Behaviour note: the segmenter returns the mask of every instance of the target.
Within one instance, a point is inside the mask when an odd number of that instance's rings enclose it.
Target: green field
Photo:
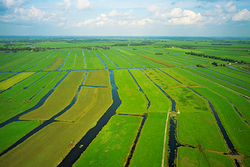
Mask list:
[[[120,113],[133,114],[143,114],[146,110],[147,105],[147,101],[142,92],[139,91],[139,87],[136,84],[133,79],[130,75],[128,71],[124,70],[119,70],[115,71],[115,82],[119,89],[118,90],[119,95],[122,102],[121,106],[118,108],[116,112]]]
[[[102,131],[96,138],[93,142],[79,159],[73,166],[86,166],[84,165],[91,166],[123,166],[126,162],[126,157],[128,156],[131,146],[136,135],[137,130],[139,126],[141,119],[140,117],[124,116],[117,115],[112,118]]]
[[[10,38],[2,37],[0,41],[0,166],[58,166],[61,162],[61,166],[71,166],[64,161],[69,157],[72,166],[150,166],[159,166],[164,167],[171,166],[170,162],[174,162],[173,166],[179,167],[186,166],[238,166],[250,166],[250,148],[249,144],[250,132],[250,74],[249,70],[250,56],[249,52],[250,40],[246,38],[160,37],[66,37],[28,37],[22,38],[16,37]],[[236,151],[233,155],[230,151],[228,142],[232,143]],[[212,108],[218,115],[218,119],[223,124],[220,128]],[[87,150],[81,150],[85,145]],[[225,133],[229,138],[225,140]],[[171,120],[175,117],[174,124]],[[72,153],[75,149],[78,153]],[[90,143],[88,146],[86,140]]]

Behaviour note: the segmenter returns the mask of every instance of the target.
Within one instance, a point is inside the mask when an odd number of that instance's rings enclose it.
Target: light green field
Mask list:
[[[250,138],[250,128],[242,119],[229,102],[220,96],[209,90],[205,88],[192,88],[196,91],[211,101],[222,123],[230,138],[237,150],[244,154],[249,156],[250,154],[250,147],[248,143],[248,139]]]
[[[178,108],[181,113],[183,112],[187,113],[188,112],[197,112],[206,113],[210,112],[208,108],[208,106],[205,100],[187,88],[183,87],[170,87],[165,89],[164,89],[176,102],[177,106],[176,107],[177,110]]]
[[[25,73],[21,73],[14,76],[8,79],[1,82],[0,83],[0,92],[5,90],[11,87],[17,83],[21,81],[34,74],[34,72],[23,72]]]
[[[49,67],[44,70],[45,71],[50,71],[57,70],[61,65],[64,61],[66,59],[62,58],[57,58]]]
[[[139,70],[130,70],[136,80],[149,99],[151,103],[151,104],[148,110],[150,112],[166,112],[170,109],[171,105],[170,101],[155,85]]]
[[[212,114],[208,112],[204,113],[200,112],[201,113],[188,113],[182,112],[178,115],[178,119],[177,134],[178,138],[181,143],[187,143],[197,147],[198,147],[199,144],[203,149],[206,149],[215,150],[223,152],[227,152],[227,147],[222,136],[220,131]]]
[[[250,115],[249,110],[250,102],[246,99],[243,97],[228,90],[223,87],[221,87],[214,83],[204,79],[186,71],[187,70],[178,69],[174,69],[177,71],[183,75],[184,75],[197,82],[198,83],[207,87],[211,90],[212,90],[218,93],[228,99],[236,106],[239,111],[245,118],[249,123],[250,121]]]
[[[178,162],[177,162],[179,167],[196,166],[202,166],[206,167],[213,166],[228,167],[232,166],[231,167],[235,166],[231,159],[228,157],[223,155],[205,151],[203,149],[201,153],[198,149],[193,149],[184,147],[180,147],[178,151]]]
[[[137,114],[142,114],[146,111],[147,105],[147,101],[145,97],[142,92],[139,91],[139,87],[136,84],[133,79],[130,75],[127,70],[116,70],[114,71],[115,77],[115,81],[118,88],[118,93],[121,100],[121,104],[119,107],[116,112],[118,113]]]
[[[53,73],[49,73],[45,76],[30,86],[26,89],[20,92],[10,99],[8,102],[16,102],[20,101],[24,102],[28,102],[30,98],[43,89],[43,87],[45,87],[60,73],[58,72],[51,72]]]
[[[123,166],[126,162],[127,157],[131,148],[141,121],[141,117],[124,116],[118,115],[114,115],[108,123],[86,150],[77,161],[74,165],[75,166]]]
[[[107,110],[112,103],[111,88],[99,89],[97,100],[94,107],[93,107],[80,117],[75,123],[59,122],[55,122],[47,126],[36,133],[7,153],[0,157],[0,166],[3,166],[4,164],[8,164],[11,166],[56,166],[62,161],[62,157],[66,156],[67,154],[82,137],[87,133],[89,129],[93,127],[101,117]],[[136,128],[132,128],[135,132],[136,132]],[[129,128],[131,125],[129,121]],[[70,143],[73,141],[73,144]],[[12,160],[15,159],[15,161]]]
[[[105,63],[108,67],[110,69],[116,69],[117,68],[115,64],[110,61],[102,52],[104,50],[97,50],[99,51],[95,51],[101,58]]]
[[[26,134],[27,133],[34,128],[39,125],[39,123],[38,121],[28,122],[21,121],[17,121],[7,125],[0,129],[0,136],[2,136],[0,139],[0,152],[1,152],[10,146],[20,138]]]
[[[146,166],[150,167],[155,166],[161,166],[162,162],[163,151],[164,139],[165,126],[166,126],[167,113],[156,113],[151,112],[147,114],[149,115],[148,116],[141,132],[141,134],[137,144],[136,149],[132,158],[130,166],[136,166],[134,167],[141,166]],[[167,143],[165,149],[165,153],[166,153],[168,148]],[[166,137],[166,144],[168,140]]]
[[[182,85],[170,77],[159,70],[157,69],[145,69],[147,70],[143,70],[156,84],[163,88],[165,88],[175,86]]]
[[[71,101],[75,95],[75,94],[83,79],[86,72],[82,72],[74,71],[70,73],[56,89],[53,93],[45,102],[42,106],[35,110],[29,113],[22,116],[21,119],[29,120],[38,119],[42,119],[42,120],[51,118],[51,117],[59,112],[65,108]]]
[[[78,117],[82,115],[90,109],[95,105],[98,92],[99,89],[95,88],[82,87],[80,92],[79,93],[76,103],[65,113],[61,115],[61,116],[56,119],[58,120],[69,121],[73,121],[77,119]]]
[[[4,73],[0,74],[0,81],[1,81],[16,74],[17,73]]]
[[[225,87],[233,90],[237,92],[243,94],[241,95],[245,95],[249,97],[250,96],[250,92],[245,90],[241,88],[231,84],[218,79],[213,77],[200,72],[194,69],[189,68],[185,68],[185,69],[198,75],[208,79],[220,85],[225,86]]]
[[[98,71],[92,71],[88,72],[88,74],[86,80],[84,81],[84,85],[89,86],[104,86],[108,87],[110,86],[110,82],[109,73],[107,70],[102,70]]]
[[[199,86],[201,85],[191,80],[187,77],[184,76],[177,72],[172,69],[168,68],[162,68],[161,70],[165,72],[171,76],[187,86]]]

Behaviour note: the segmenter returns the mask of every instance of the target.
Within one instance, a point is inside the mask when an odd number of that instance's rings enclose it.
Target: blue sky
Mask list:
[[[232,1],[226,0],[128,0],[124,1],[116,0],[0,0],[0,35],[11,35],[65,36],[71,35],[76,36],[207,36],[235,36],[250,37],[250,0],[236,0]]]

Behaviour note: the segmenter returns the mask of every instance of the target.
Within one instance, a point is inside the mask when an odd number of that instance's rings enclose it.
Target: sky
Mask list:
[[[231,37],[250,37],[250,0],[236,0],[232,1],[228,0],[125,0],[35,0],[0,0],[0,36],[176,36]]]

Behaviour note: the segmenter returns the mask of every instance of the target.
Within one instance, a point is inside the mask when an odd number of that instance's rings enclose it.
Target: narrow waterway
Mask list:
[[[61,167],[65,167],[72,166],[77,160],[81,155],[87,148],[92,141],[94,140],[97,135],[108,122],[111,118],[112,116],[116,114],[116,111],[119,106],[120,106],[121,102],[117,91],[118,89],[115,83],[113,70],[109,70],[110,79],[112,87],[112,96],[113,102],[112,104],[106,112],[99,120],[95,126],[86,133],[86,134],[75,146],[68,154],[58,166]]]
[[[13,144],[1,153],[0,152],[0,156],[1,156],[11,150],[15,147],[23,142],[28,138],[36,133],[48,125],[56,121],[55,120],[55,119],[60,116],[72,107],[75,103],[77,99],[79,93],[83,84],[84,80],[86,79],[87,73],[86,73],[84,78],[75,95],[70,104],[61,111],[48,120],[45,121],[41,124],[32,130],[28,133]],[[28,112],[24,112],[16,116],[9,120],[8,124],[9,123],[11,123],[10,121],[15,122],[13,121],[18,121],[18,120],[20,116],[29,112],[32,111],[33,110],[27,110]],[[48,97],[42,102],[44,103],[45,101]],[[31,109],[35,110],[33,108],[37,106],[35,106]],[[40,107],[39,105],[37,108]],[[58,84],[59,86],[59,83]]]
[[[142,116],[143,118],[140,126],[135,139],[133,145],[131,149],[125,165],[125,167],[128,167],[130,164],[131,160],[133,156],[133,154],[134,152],[138,141],[141,133],[141,131],[148,116],[147,112],[146,114],[145,112]]]
[[[9,119],[4,122],[0,123],[0,128],[1,128],[6,125],[15,121],[18,121],[20,116],[21,116],[30,112],[38,108],[44,104],[44,103],[47,99],[54,91],[59,84],[63,81],[70,72],[69,70],[65,75],[51,90],[44,96],[43,96],[37,104],[31,108],[13,117]]]
[[[138,83],[130,71],[128,70],[129,73],[134,81],[137,85],[139,89],[139,91],[141,91],[144,95],[147,101],[148,101],[147,108],[147,110],[150,106],[151,102],[147,96]]]
[[[167,98],[171,101],[172,105],[172,107],[171,111],[176,111],[176,104],[175,100],[170,97],[162,88],[158,85],[145,73],[144,72],[142,69],[141,72],[153,83],[154,83],[155,86],[157,86],[157,88],[161,90]]]

